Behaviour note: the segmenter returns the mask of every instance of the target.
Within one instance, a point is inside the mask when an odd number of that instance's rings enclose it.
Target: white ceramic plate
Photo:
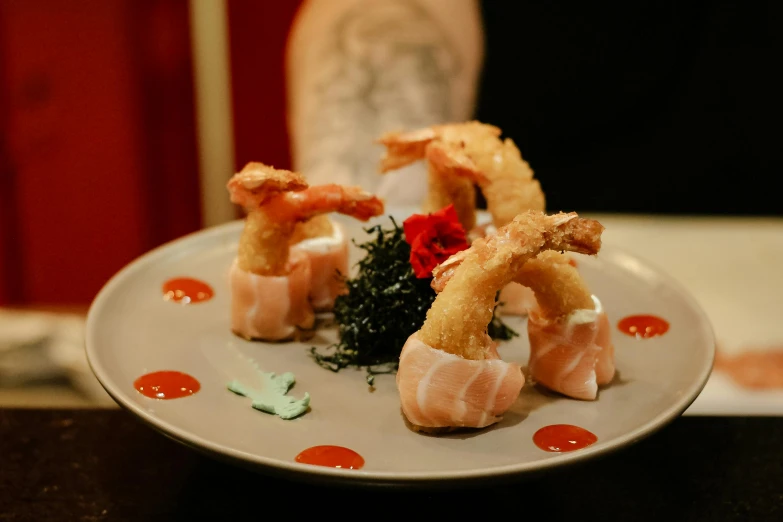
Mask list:
[[[376,377],[375,390],[370,393],[363,371],[344,370],[336,374],[320,367],[308,355],[310,345],[326,346],[335,339],[334,331],[323,331],[308,343],[268,344],[243,341],[230,333],[227,271],[235,255],[242,222],[234,222],[186,236],[146,254],[120,271],[106,284],[92,304],[87,320],[86,347],[90,366],[105,389],[122,406],[168,436],[201,451],[267,472],[281,472],[295,478],[368,485],[435,485],[453,482],[508,478],[589,459],[640,440],[679,416],[699,394],[710,375],[714,353],[713,330],[699,306],[678,284],[645,263],[608,243],[596,258],[579,256],[579,269],[593,292],[600,297],[612,323],[629,314],[648,313],[664,317],[672,324],[667,335],[641,340],[613,331],[619,378],[590,403],[551,395],[528,385],[502,422],[482,431],[433,437],[412,432],[403,421],[393,374]],[[310,412],[289,421],[252,409],[249,400],[225,389],[231,379],[252,376],[252,360],[266,371],[295,373],[297,382],[289,394],[299,398],[307,391],[311,396]],[[137,393],[132,384],[140,375],[159,370],[179,370],[198,378],[202,389],[192,396],[174,400],[154,400]],[[575,424],[597,434],[598,441],[585,449],[564,453],[545,452],[532,443],[532,436],[539,428],[552,424]],[[361,471],[300,464],[293,459],[301,450],[318,445],[346,446],[358,452],[366,461]],[[210,301],[187,305],[164,301],[161,294],[162,282],[183,275],[204,280],[216,290]],[[524,320],[508,321],[522,335],[500,347],[501,357],[526,364],[528,351]],[[361,228],[370,226],[337,216],[360,242],[369,238]],[[410,212],[391,211],[400,224]],[[352,249],[354,262],[363,251]],[[378,222],[389,224],[385,216]]]

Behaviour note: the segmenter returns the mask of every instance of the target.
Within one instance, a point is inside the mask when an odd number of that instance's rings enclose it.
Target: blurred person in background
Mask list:
[[[542,183],[549,210],[700,214],[780,214],[783,209],[773,191],[763,187],[773,170],[771,120],[772,87],[769,44],[769,18],[764,3],[714,2],[633,2],[617,6],[529,1],[429,0],[304,0],[289,35],[287,62],[289,117],[293,165],[315,183],[356,183],[385,197],[390,204],[418,204],[427,186],[422,163],[381,176],[377,171],[382,149],[372,141],[386,131],[418,128],[434,124],[475,119],[498,126],[514,140]]]
[[[304,1],[290,33],[287,61],[289,118],[293,164],[313,183],[359,184],[394,203],[417,204],[426,188],[425,166],[421,162],[385,176],[377,174],[381,148],[372,142],[386,131],[410,129],[472,118],[475,109],[476,93],[483,55],[483,38],[479,6],[475,0],[369,0]]]

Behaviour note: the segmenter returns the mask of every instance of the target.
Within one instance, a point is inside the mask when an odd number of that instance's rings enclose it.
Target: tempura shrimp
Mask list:
[[[610,333],[611,328],[607,316],[599,299],[591,294],[580,274],[563,254],[553,251],[544,251],[525,263],[514,277],[514,281],[529,288],[534,292],[537,304],[529,313],[527,328],[530,345],[529,370],[533,380],[550,389],[574,398],[590,400],[595,398],[599,386],[610,383],[614,376],[614,349]],[[447,287],[457,268],[465,259],[464,250],[434,269],[432,286],[437,292]]]
[[[297,248],[296,243],[308,234],[324,231],[324,222],[316,220],[298,231],[303,236],[297,237],[297,225],[329,212],[340,212],[364,221],[383,212],[383,201],[357,187],[345,187],[337,185],[323,185],[310,187],[298,173],[278,169],[258,163],[250,163],[230,179],[227,186],[233,202],[243,205],[247,213],[244,228],[240,237],[237,257],[230,270],[230,280],[232,311],[232,330],[243,338],[276,341],[311,336],[314,320],[313,298],[325,294],[332,295],[334,286],[324,273],[330,271],[315,262],[316,257],[305,248]],[[327,261],[338,258],[328,257],[320,260]]]
[[[475,194],[471,183],[476,183],[480,188],[487,202],[487,209],[492,216],[492,223],[496,228],[505,225],[521,212],[528,210],[545,210],[545,199],[539,181],[534,178],[534,173],[511,138],[500,139],[501,130],[493,126],[474,121],[464,123],[435,126],[406,133],[390,133],[378,140],[388,148],[381,162],[381,173],[401,167],[426,156],[430,169],[430,183],[428,204],[436,210],[452,203],[466,215],[475,212]],[[427,154],[428,148],[435,143],[443,143],[437,154]],[[470,232],[475,222],[475,215],[473,220],[467,219],[469,226],[465,231]]]
[[[396,380],[405,417],[417,430],[432,431],[462,427],[481,428],[497,422],[518,397],[525,380],[520,365],[500,360],[493,342],[487,334],[487,327],[492,317],[496,292],[512,278],[530,258],[547,249],[565,249],[590,254],[598,251],[603,228],[598,222],[580,218],[575,213],[547,216],[540,212],[530,211],[517,217],[491,237],[478,239],[467,249],[449,259],[455,261],[447,270],[450,281],[443,286],[428,312],[423,326],[407,340],[402,350]]]
[[[545,197],[539,181],[534,178],[534,173],[528,162],[523,159],[518,148],[510,137],[502,141],[498,139],[485,143],[466,143],[467,154],[471,157],[478,168],[487,179],[479,185],[487,203],[487,209],[491,216],[493,225],[498,228],[510,222],[520,213],[529,210],[545,211]]]
[[[594,308],[592,295],[575,267],[569,263],[568,258],[560,252],[547,250],[528,260],[512,278],[512,280],[529,288],[534,292],[540,313],[545,317],[552,320],[564,317],[576,310]],[[438,292],[442,291],[466,256],[465,250],[451,257],[433,270],[433,279],[431,286]]]
[[[358,187],[329,184],[309,187],[300,174],[285,170],[280,170],[258,163],[251,163],[229,180],[228,187],[232,202],[243,205],[247,212],[246,223],[239,242],[239,266],[244,270],[261,275],[283,275],[287,273],[287,263],[297,223],[306,222],[315,216],[332,212],[347,214],[363,222],[384,212],[384,204],[380,199]],[[318,224],[323,227],[323,220]]]
[[[569,251],[594,255],[600,250],[602,226],[598,221],[578,217],[577,213],[562,213],[547,215],[539,211],[528,211],[519,215],[492,235],[475,241],[469,249],[460,253],[461,262],[450,271],[450,280],[441,289],[427,314],[426,319],[419,333],[422,341],[434,347],[470,359],[483,359],[487,353],[486,330],[494,310],[496,293],[509,282],[514,279],[528,261],[544,250]],[[433,272],[434,280],[438,280],[441,272],[437,267]]]
[[[478,122],[467,122],[439,125],[402,133],[397,132],[384,134],[377,142],[384,145],[386,149],[380,163],[380,172],[384,173],[398,169],[419,160],[426,159],[428,167],[428,190],[423,206],[424,212],[433,212],[453,204],[461,224],[467,232],[476,225],[476,192],[475,185],[487,182],[485,176],[468,155],[462,152],[462,144],[466,142],[483,143],[500,135],[500,128]]]
[[[534,174],[528,163],[522,157],[518,148],[510,138],[501,141],[498,136],[482,136],[475,134],[445,150],[439,155],[433,155],[431,161],[433,170],[439,172],[441,178],[447,179],[454,176],[455,164],[463,169],[469,167],[479,172],[482,176],[473,176],[487,201],[487,209],[492,218],[492,222],[483,227],[475,227],[468,230],[468,236],[470,240],[490,234],[511,221],[519,214],[529,210],[545,211],[545,198],[539,181],[534,178]],[[536,303],[534,291],[517,281],[512,281],[501,289],[498,309],[501,314],[524,316]]]

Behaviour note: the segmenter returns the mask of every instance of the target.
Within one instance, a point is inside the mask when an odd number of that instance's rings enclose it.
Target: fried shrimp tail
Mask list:
[[[492,236],[475,241],[470,248],[455,255],[444,264],[435,279],[442,282],[448,277],[449,283],[442,285],[421,329],[409,338],[402,350],[397,378],[403,412],[415,429],[428,431],[467,427],[482,428],[499,421],[518,396],[525,381],[520,366],[499,359],[495,346],[487,333],[487,327],[492,318],[496,292],[511,280],[528,260],[546,249],[560,250],[583,249],[589,244],[599,248],[601,227],[572,213],[547,216],[541,212],[529,211],[518,216]]]
[[[518,216],[491,236],[477,240],[461,256],[461,261],[449,274],[449,284],[442,284],[445,271],[439,267],[433,272],[435,286],[440,284],[441,290],[427,314],[426,319],[420,331],[420,339],[428,345],[470,359],[483,359],[487,354],[486,329],[492,317],[496,293],[513,279],[528,260],[534,257],[544,250],[577,251],[592,254],[600,249],[600,237],[603,227],[594,220],[579,218],[576,213],[547,215],[541,212],[529,211]]]
[[[561,214],[546,217],[554,220],[555,225],[547,234],[548,240],[561,244],[567,243],[566,247],[561,249],[557,248],[542,251],[524,263],[518,273],[514,274],[510,279],[524,285],[536,287],[546,303],[551,302],[557,304],[562,297],[560,287],[568,286],[567,300],[581,305],[590,300],[590,295],[577,271],[569,262],[567,257],[557,250],[576,252],[588,255],[595,255],[601,250],[601,237],[604,227],[598,221],[582,218],[574,219],[575,213]],[[436,292],[441,292],[454,275],[457,269],[470,254],[470,249],[456,253],[434,269],[431,285]],[[563,309],[544,307],[556,316],[571,311]],[[545,215],[541,213],[530,211],[519,215],[529,216]],[[495,234],[480,239],[485,243],[490,242]],[[571,282],[566,285],[560,282],[567,279]]]
[[[296,236],[303,238],[321,232],[336,233],[331,223],[317,218],[325,213],[338,212],[365,221],[382,213],[385,207],[381,200],[357,187],[334,185],[309,186],[298,173],[278,169],[259,163],[250,163],[228,181],[227,186],[232,202],[242,205],[248,213],[239,242],[237,258],[230,271],[232,299],[232,331],[245,338],[274,341],[309,336],[315,319],[312,299],[335,294],[339,290],[324,275],[324,267],[315,263],[347,264],[347,246],[342,245],[343,235],[339,236],[338,247],[327,256],[322,256],[321,248],[314,254],[307,248],[291,248],[292,244],[303,243]],[[319,309],[329,304],[320,303]]]
[[[428,168],[428,190],[423,206],[424,212],[435,212],[453,203],[461,224],[467,232],[476,225],[476,184],[487,181],[481,171],[463,150],[465,141],[476,140],[499,136],[500,130],[496,127],[478,122],[468,122],[439,125],[407,132],[388,133],[376,141],[386,147],[380,163],[380,171],[384,173],[400,168],[425,158]]]
[[[231,202],[241,205],[245,210],[249,212],[265,203],[270,198],[281,193],[304,190],[309,186],[301,175],[291,171],[279,169],[257,162],[249,162],[240,172],[232,176],[227,185]]]
[[[399,169],[420,160],[425,157],[427,145],[438,137],[437,127],[429,127],[407,132],[390,132],[385,134],[375,141],[382,145],[386,148],[380,162],[379,169],[379,173],[386,173],[390,171]]]
[[[342,213],[363,221],[383,213],[384,205],[380,199],[358,187],[330,184],[309,187],[299,174],[290,171],[280,170],[258,163],[249,163],[244,169],[229,180],[228,187],[232,202],[242,204],[247,212],[245,227],[240,238],[238,260],[240,269],[260,275],[286,275],[288,267],[289,246],[294,238],[298,224],[307,222],[320,215],[332,212]],[[322,229],[326,226],[320,220],[314,226]],[[307,229],[300,229],[300,233],[307,233]]]
[[[287,193],[284,197],[271,199],[265,206],[266,210],[279,221],[302,222],[321,214],[335,212],[350,216],[361,221],[366,221],[371,218],[382,214],[384,210],[384,204],[378,197],[357,186],[344,186],[336,184],[327,184],[309,187],[300,191]]]
[[[325,212],[338,212],[364,222],[384,212],[384,204],[379,198],[357,187],[345,187],[333,184],[311,187],[305,190],[289,194],[287,198],[273,201],[269,204],[269,212],[279,220],[290,219],[298,223],[288,240],[292,250],[302,251],[309,257],[311,266],[311,280],[309,298],[316,313],[332,311],[336,297],[346,291],[343,278],[348,273],[349,239],[342,226],[327,219]]]

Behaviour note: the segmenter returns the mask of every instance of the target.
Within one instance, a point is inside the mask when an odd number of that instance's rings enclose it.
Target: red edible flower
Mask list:
[[[452,203],[448,206],[428,215],[414,214],[403,222],[403,227],[406,242],[411,246],[410,262],[417,278],[427,278],[432,277],[432,270],[438,265],[454,254],[468,248],[466,233],[459,221],[454,207]]]

